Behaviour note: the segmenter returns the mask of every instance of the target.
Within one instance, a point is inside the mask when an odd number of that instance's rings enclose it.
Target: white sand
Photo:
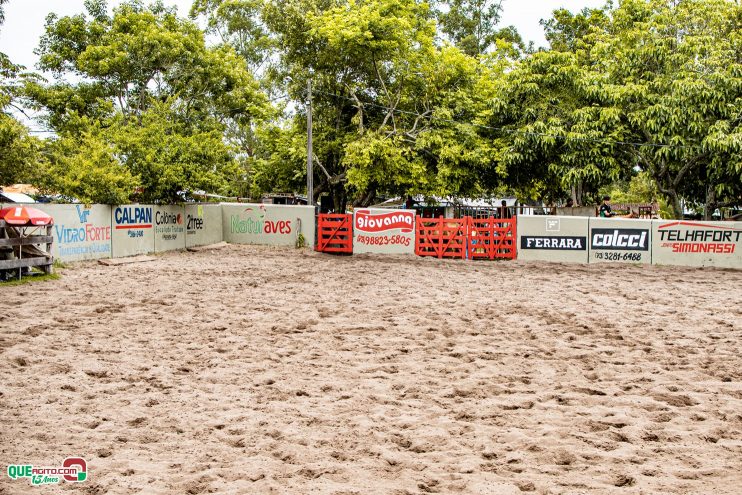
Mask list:
[[[0,470],[0,493],[173,494],[226,493],[356,494],[647,493],[740,494],[742,476],[742,272],[727,270],[508,262],[470,262],[383,256],[340,257],[264,247],[230,246],[217,252],[169,253],[150,263],[108,267],[89,262],[64,271],[62,280],[0,289]],[[69,456],[84,456],[89,466],[88,482],[32,489],[28,480],[8,480],[5,470],[9,463],[56,465]]]

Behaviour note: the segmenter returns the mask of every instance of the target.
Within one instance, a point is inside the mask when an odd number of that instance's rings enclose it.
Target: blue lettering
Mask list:
[[[145,207],[131,207],[119,208],[121,207],[115,209],[115,222],[118,224],[147,224],[152,223],[152,209]]]

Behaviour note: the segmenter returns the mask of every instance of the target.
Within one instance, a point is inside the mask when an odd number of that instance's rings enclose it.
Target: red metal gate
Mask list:
[[[516,259],[516,218],[502,219],[492,217],[477,219],[468,217],[468,259]]]
[[[353,253],[353,216],[350,214],[319,214],[317,217],[317,251],[327,253]]]
[[[416,216],[416,232],[415,253],[419,256],[431,256],[439,258],[459,258],[464,259],[466,255],[467,225],[467,219],[424,218]]]

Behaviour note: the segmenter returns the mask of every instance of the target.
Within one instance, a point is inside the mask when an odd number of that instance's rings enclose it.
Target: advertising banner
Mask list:
[[[415,210],[403,210],[367,209],[359,209],[354,212],[354,230],[353,253],[404,254],[414,254],[415,248]]]
[[[596,263],[606,262],[611,263],[629,263],[650,264],[651,260],[652,221],[620,218],[589,218],[589,263]]]
[[[150,253],[154,252],[154,220],[153,207],[149,205],[124,205],[112,207],[111,217],[112,229],[112,257],[123,257]]]
[[[668,220],[654,220],[652,232],[653,242],[653,263],[665,265],[700,266],[710,266],[742,269],[742,222],[711,222]]]
[[[221,205],[217,204],[186,204],[185,211],[186,247],[200,246],[214,244],[223,241],[222,228],[222,216]]]
[[[224,203],[222,207],[223,236],[225,241],[232,243],[256,244],[282,246],[295,246],[299,235],[303,235],[306,246],[310,247],[314,246],[315,238],[315,209],[311,206],[279,205],[242,203],[244,204]]]
[[[60,204],[49,204],[37,203],[32,206],[54,217],[54,224],[52,231],[53,238],[52,253],[54,257],[67,262],[105,258],[110,258],[112,247],[111,207],[104,205]]]
[[[183,206],[171,205],[162,205],[153,207],[154,231],[154,246],[155,252],[159,252],[171,250],[185,249],[186,245],[186,229],[185,210]]]
[[[518,259],[584,263],[588,263],[588,217],[530,216],[518,216],[517,220],[518,246]]]

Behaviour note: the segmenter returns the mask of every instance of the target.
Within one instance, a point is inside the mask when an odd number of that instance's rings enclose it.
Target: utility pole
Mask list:
[[[307,205],[314,205],[313,192],[313,154],[312,131],[312,94],[311,79],[309,79],[307,83],[307,96],[308,100],[307,107]]]

